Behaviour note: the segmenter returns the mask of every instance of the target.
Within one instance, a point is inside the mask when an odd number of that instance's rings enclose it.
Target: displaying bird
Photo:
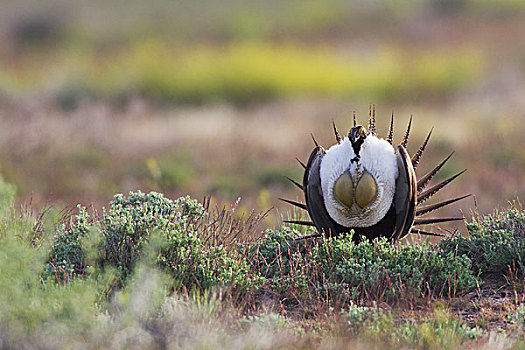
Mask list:
[[[327,150],[320,146],[312,135],[315,146],[306,164],[299,161],[305,170],[302,183],[289,179],[304,192],[305,204],[286,199],[281,200],[307,211],[312,221],[290,220],[285,222],[316,227],[318,233],[311,236],[334,236],[354,231],[353,239],[358,242],[364,237],[370,239],[385,237],[393,241],[400,239],[411,233],[434,236],[444,236],[441,234],[424,231],[415,227],[422,225],[442,223],[464,219],[462,217],[420,218],[433,211],[446,206],[470,196],[471,194],[445,200],[435,204],[425,206],[421,205],[465,171],[459,173],[430,187],[429,183],[436,174],[451,157],[453,152],[424,176],[417,177],[415,171],[432,133],[432,128],[425,140],[414,155],[410,157],[406,149],[412,122],[412,116],[401,143],[395,147],[392,145],[394,120],[393,113],[386,139],[376,137],[375,108],[369,112],[369,127],[367,131],[362,125],[356,125],[356,118],[354,113],[354,125],[344,138],[340,136],[334,122],[333,127],[337,143]]]

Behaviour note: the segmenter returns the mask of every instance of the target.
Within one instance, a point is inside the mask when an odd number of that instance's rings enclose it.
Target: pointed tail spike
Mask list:
[[[314,143],[316,147],[319,147],[319,145],[314,136],[312,132],[311,134],[310,134]]]
[[[418,205],[424,202],[430,198],[448,184],[466,171],[466,169],[457,174],[435,185],[417,196],[418,201]]]
[[[367,134],[371,134],[372,130],[372,106],[370,103],[369,108],[369,123],[368,127]]]
[[[376,131],[375,110],[375,105],[370,105],[369,110],[369,121],[368,134],[371,135],[376,136],[377,132]]]
[[[451,152],[445,159],[432,170],[418,180],[417,185],[417,189],[419,195],[427,185],[437,173],[443,166],[451,157],[454,153],[455,152]]]
[[[463,199],[472,196],[472,194],[468,194],[463,196],[451,199],[434,204],[422,207],[416,211],[416,217],[425,215],[436,210],[446,206]]]
[[[299,183],[291,178],[287,176],[284,177],[291,182],[300,189],[303,190],[303,186]]]
[[[411,161],[415,171],[417,167],[425,149],[428,142],[432,133],[433,129],[433,127],[432,127],[427,137],[422,145],[420,146],[418,150],[414,155],[411,160]]]
[[[372,118],[372,131],[371,131],[373,136],[375,136],[377,135],[376,124],[376,118],[375,120],[376,115],[376,111],[375,104],[373,105]]]
[[[414,225],[424,225],[440,223],[463,220],[465,219],[462,217],[446,217],[444,218],[435,218],[421,219],[417,219],[414,221]]]
[[[412,120],[412,116],[411,114],[409,121],[407,128],[407,129],[403,138],[402,142],[399,144],[402,145],[406,150],[407,146],[408,140],[410,132]]]
[[[354,110],[353,115],[353,126],[355,127],[357,125],[356,122],[356,113]]]
[[[296,220],[284,220],[285,223],[298,224],[298,225],[311,226],[315,226],[315,224],[314,223],[310,221]]]
[[[300,159],[296,158],[297,162],[305,169],[306,169],[306,166]]]
[[[332,120],[333,128],[336,140],[338,144],[341,143],[342,139],[337,130],[336,125],[334,120]]]
[[[299,241],[308,239],[321,237],[323,235],[320,233],[316,233],[314,234],[308,235],[296,238],[295,239],[294,241]]]
[[[389,130],[387,135],[387,139],[386,139],[392,146],[393,141],[393,137],[394,119],[394,113],[392,110],[391,119]]]
[[[279,200],[280,200],[287,203],[302,209],[307,210],[307,208],[305,204],[301,203],[295,201],[282,198],[279,198]]]
[[[446,237],[446,236],[442,234],[429,232],[417,229],[418,228],[412,228],[410,233],[424,235],[429,236],[442,237]]]

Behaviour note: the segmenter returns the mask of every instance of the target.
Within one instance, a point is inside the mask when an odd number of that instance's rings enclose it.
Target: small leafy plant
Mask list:
[[[478,215],[474,217],[470,223],[467,223],[467,228],[469,233],[468,237],[457,236],[445,239],[441,242],[440,247],[444,252],[452,252],[456,255],[461,256],[468,256],[472,262],[472,267],[475,273],[492,274],[502,276],[507,273],[514,272],[521,274],[525,273],[525,211],[514,207],[504,211],[500,211],[496,210],[493,214],[482,217]]]

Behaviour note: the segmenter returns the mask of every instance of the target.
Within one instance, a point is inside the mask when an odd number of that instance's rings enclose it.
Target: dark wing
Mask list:
[[[406,150],[402,145],[398,145],[397,159],[398,171],[398,177],[396,181],[396,190],[394,196],[394,203],[396,218],[395,230],[391,240],[395,241],[407,235],[410,231],[413,225],[415,214],[415,208],[417,201],[417,182],[415,172],[412,164],[411,159]]]
[[[312,152],[307,163],[303,179],[303,188],[305,196],[305,200],[308,212],[318,231],[320,233],[330,236],[335,236],[340,232],[349,231],[331,219],[325,207],[321,186],[320,171],[321,161],[325,154],[325,150],[320,146],[316,146]]]

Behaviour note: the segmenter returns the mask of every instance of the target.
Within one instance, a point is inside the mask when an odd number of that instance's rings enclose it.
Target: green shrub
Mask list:
[[[117,285],[122,286],[139,261],[152,257],[156,264],[171,273],[177,287],[190,290],[194,288],[205,289],[216,286],[227,285],[244,288],[260,285],[263,280],[259,275],[249,275],[249,266],[245,257],[234,249],[227,249],[223,244],[206,242],[211,236],[205,219],[210,215],[200,203],[187,197],[182,197],[174,201],[154,192],[147,194],[140,192],[130,193],[129,197],[120,194],[116,195],[108,207],[102,210],[103,216],[100,222],[90,223],[86,208],[79,206],[79,213],[68,222],[60,224],[57,228],[50,258],[45,267],[43,275],[45,279],[54,276],[57,281],[68,281],[78,278],[84,278],[87,266],[86,255],[93,252],[86,252],[83,243],[89,231],[94,230],[99,239],[98,249],[102,252],[94,262],[102,267],[110,267],[115,268],[119,281]],[[160,242],[153,242],[155,234],[159,238]]]
[[[261,241],[257,242],[250,247],[250,259],[254,267],[264,276],[276,278],[277,276],[284,277],[289,275],[291,266],[289,263],[290,256],[293,252],[294,246],[297,247],[297,245],[293,244],[293,239],[297,237],[297,232],[286,226],[279,231],[269,229],[264,237]]]
[[[85,254],[82,245],[82,240],[86,235],[90,229],[90,225],[89,221],[90,217],[85,207],[77,206],[79,212],[77,215],[69,219],[69,222],[64,222],[58,225],[56,229],[54,241],[49,261],[46,263],[43,274],[44,279],[54,276],[57,281],[68,281],[84,275],[85,269]]]
[[[260,278],[247,276],[249,268],[245,259],[234,250],[229,250],[222,245],[205,244],[204,237],[206,229],[204,220],[209,214],[200,203],[187,197],[182,197],[174,201],[154,192],[147,194],[136,192],[127,197],[117,194],[107,210],[103,209],[104,263],[115,266],[124,280],[141,257],[144,246],[148,244],[154,231],[158,231],[163,241],[156,263],[170,271],[179,287],[205,289],[216,286],[227,285],[249,287],[260,282]]]
[[[200,289],[205,289],[216,286],[227,285],[246,288],[260,285],[259,284],[264,280],[256,274],[252,276],[249,275],[249,266],[247,261],[244,257],[234,250],[230,251],[221,245],[207,248],[195,232],[173,231],[168,231],[168,242],[158,260],[160,266],[166,267],[171,273],[179,286],[183,286],[187,288],[197,287]]]
[[[284,293],[290,292],[296,295],[299,290],[302,297],[320,299],[360,300],[364,298],[375,300],[384,300],[413,299],[423,296],[439,296],[460,294],[475,285],[476,280],[470,267],[471,263],[468,258],[455,256],[451,253],[444,253],[428,245],[420,245],[396,247],[386,240],[366,241],[357,244],[353,243],[350,236],[321,239],[308,243],[293,241],[294,233],[285,227],[281,232],[269,231],[266,237],[251,248],[253,269],[272,281],[274,288]]]
[[[445,252],[453,253],[458,256],[467,256],[472,260],[473,268],[476,273],[493,273],[499,275],[510,272],[510,269],[521,274],[525,272],[525,210],[515,208],[511,208],[505,211],[495,211],[492,215],[488,215],[483,217],[478,216],[474,217],[470,223],[467,223],[467,228],[469,233],[468,237],[457,236],[445,239],[440,244],[440,248]]]
[[[456,237],[445,239],[438,246],[420,245],[396,246],[386,240],[366,241],[356,244],[347,236],[309,240],[295,240],[300,233],[289,227],[268,231],[264,238],[256,242],[237,245],[225,244],[224,236],[235,231],[233,222],[224,219],[224,212],[210,214],[204,206],[188,197],[170,200],[157,193],[131,192],[129,196],[117,195],[103,212],[101,221],[91,223],[85,208],[79,206],[79,213],[68,222],[58,226],[50,258],[44,270],[44,277],[54,276],[61,281],[84,277],[87,265],[83,243],[89,230],[95,231],[99,237],[100,256],[97,261],[100,266],[115,268],[122,286],[139,261],[147,256],[174,278],[176,287],[183,289],[206,289],[227,285],[255,290],[265,282],[266,290],[280,299],[295,303],[307,300],[327,301],[398,300],[414,300],[421,297],[459,296],[480,282],[475,276],[479,273],[505,271],[511,266],[516,266],[523,270],[524,232],[525,212],[515,209],[483,218],[477,218],[467,225],[471,234],[469,238]],[[161,238],[158,245],[152,243],[155,236]]]
[[[193,233],[191,221],[205,214],[203,207],[195,201],[191,200],[187,197],[173,201],[156,192],[145,194],[139,191],[135,193],[131,192],[128,198],[121,194],[115,195],[114,200],[110,203],[108,208],[103,208],[102,230],[103,238],[103,251],[102,264],[116,267],[123,281],[141,256],[144,246],[148,243],[152,233],[156,230],[169,237],[173,231],[179,231]]]

